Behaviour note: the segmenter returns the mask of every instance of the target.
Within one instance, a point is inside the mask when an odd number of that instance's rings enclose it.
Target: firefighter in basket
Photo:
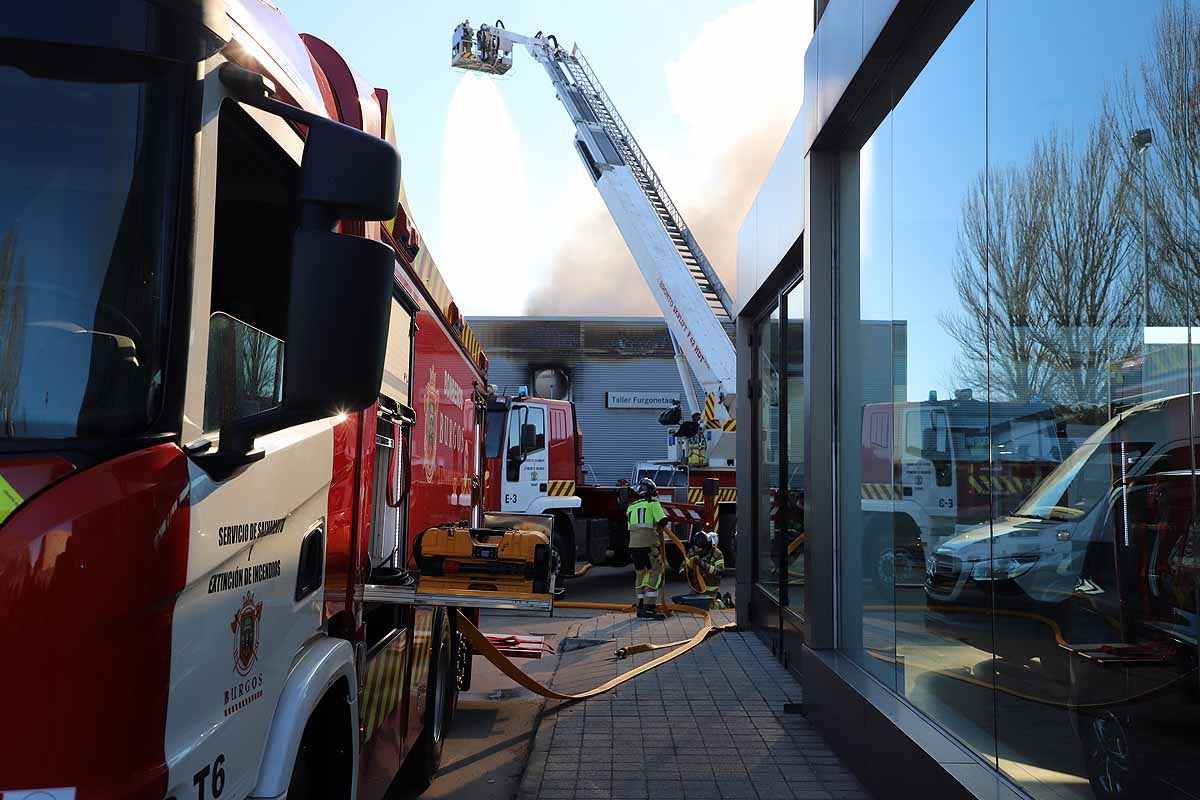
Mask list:
[[[681,572],[687,577],[691,590],[690,594],[676,596],[672,599],[674,603],[695,606],[705,610],[729,608],[733,607],[732,596],[728,593],[720,594],[720,582],[724,573],[724,556],[716,542],[717,534],[698,531],[692,535],[687,555],[681,567]]]
[[[666,616],[657,609],[659,593],[663,584],[664,576],[660,544],[668,523],[666,513],[657,497],[657,487],[654,481],[644,477],[635,489],[638,499],[627,507],[627,521],[629,532],[629,550],[635,569],[635,587],[638,603],[638,618],[664,620]]]

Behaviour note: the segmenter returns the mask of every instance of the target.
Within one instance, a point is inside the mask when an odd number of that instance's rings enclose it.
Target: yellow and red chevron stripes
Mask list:
[[[861,483],[861,493],[862,499],[877,500],[898,500],[902,498],[902,491],[900,486],[887,483]]]
[[[716,499],[718,503],[729,503],[736,502],[737,496],[737,492],[736,488],[726,487],[720,487],[718,491]],[[688,504],[702,505],[704,501],[703,488],[699,487],[690,487],[688,491]]]
[[[406,647],[406,638],[402,633],[369,661],[360,700],[360,722],[368,741],[380,726],[398,707],[404,682]]]
[[[547,492],[548,496],[560,497],[571,496],[575,493],[576,482],[572,480],[549,480]]]
[[[1034,481],[1012,476],[979,476],[971,475],[968,480],[970,488],[977,493],[989,493],[994,491],[999,494],[1012,493],[1022,493],[1032,490]]]
[[[717,418],[715,413],[716,405],[716,399],[714,393],[708,393],[706,396],[703,415],[703,419],[706,425],[710,428],[728,432],[736,430],[736,421],[731,419],[722,421]]]

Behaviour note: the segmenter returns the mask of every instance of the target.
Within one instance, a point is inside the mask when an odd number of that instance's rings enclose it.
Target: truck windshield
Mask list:
[[[0,439],[134,436],[149,429],[160,409],[167,316],[175,188],[178,184],[184,89],[175,68],[92,57],[86,74],[64,72],[62,65],[11,54],[0,55],[0,93],[7,110],[0,118]]]
[[[1129,415],[1118,415],[1108,421],[1091,435],[1041,483],[1015,512],[1015,516],[1052,520],[1069,521],[1083,516],[1108,495],[1115,481],[1120,479],[1123,467],[1127,468],[1148,450],[1149,444],[1131,442],[1117,432]]]

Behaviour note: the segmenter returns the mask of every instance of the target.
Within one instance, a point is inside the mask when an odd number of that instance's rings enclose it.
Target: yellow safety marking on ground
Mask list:
[[[569,480],[552,480],[548,482],[548,496],[570,496],[574,494],[576,485],[575,481]]]
[[[22,503],[24,499],[9,482],[0,474],[0,524]]]

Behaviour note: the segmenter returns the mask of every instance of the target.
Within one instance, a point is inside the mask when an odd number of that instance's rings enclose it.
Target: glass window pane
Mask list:
[[[990,487],[995,479],[986,444],[989,426],[987,248],[978,249],[977,216],[986,182],[986,3],[976,3],[966,12],[915,81],[898,98],[892,114],[892,317],[898,330],[892,356],[903,365],[903,383],[896,382],[894,411],[898,420],[893,463],[894,509],[892,539],[898,688],[907,699],[986,760],[995,759],[995,698],[992,688],[991,584],[980,583],[967,594],[953,594],[963,567],[943,549],[960,534],[980,538],[986,550],[990,526]]]
[[[779,391],[781,362],[780,345],[780,314],[777,308],[757,326],[756,338],[758,343],[755,364],[755,377],[758,387],[756,402],[758,470],[756,483],[758,495],[756,520],[758,526],[756,548],[758,567],[757,577],[759,586],[774,599],[779,600],[779,535],[782,512],[779,489],[780,459],[779,451],[780,435]]]
[[[888,116],[858,154],[859,195],[858,219],[859,241],[858,265],[846,260],[841,264],[843,293],[858,300],[858,313],[849,317],[840,330],[839,372],[843,428],[840,438],[840,461],[842,473],[840,582],[842,610],[840,637],[844,651],[890,687],[896,689],[894,552],[895,488],[893,464],[893,401],[897,390],[903,391],[904,358],[894,353],[905,323],[894,319],[892,304],[892,169],[891,120]],[[904,416],[894,420],[904,426]]]
[[[786,434],[787,440],[786,507],[783,519],[788,590],[786,596],[787,606],[802,615],[804,607],[805,531],[803,515],[804,507],[804,364],[804,294],[802,281],[788,292],[785,298],[786,315]]]
[[[990,239],[991,351],[993,459],[1002,469],[991,484],[996,513],[985,560],[981,543],[952,542],[971,571],[962,582],[994,586],[998,753],[1000,767],[1035,797],[1124,797],[1200,795],[1197,676],[1196,447],[1196,295],[1200,246],[1197,236],[1197,45],[1200,29],[1196,0],[1153,0],[1133,6],[1113,0],[1068,0],[1054,4],[1008,0],[989,7],[989,209],[980,217]]]

